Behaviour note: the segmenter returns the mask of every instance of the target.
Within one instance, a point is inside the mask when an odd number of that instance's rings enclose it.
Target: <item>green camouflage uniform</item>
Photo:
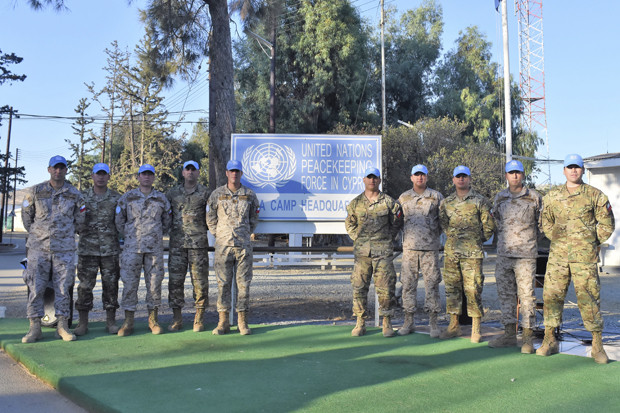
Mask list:
[[[555,187],[544,197],[543,228],[546,236],[551,240],[551,244],[543,291],[544,311],[544,323],[546,328],[555,328],[560,326],[565,297],[572,277],[579,307],[585,328],[592,332],[602,332],[603,322],[600,310],[600,284],[597,267],[598,246],[609,238],[616,227],[611,207],[607,197],[603,192],[587,184],[582,184],[571,194],[565,185]]]
[[[214,267],[218,284],[218,291],[217,312],[229,312],[231,308],[231,292],[233,273],[236,277],[238,300],[236,306],[237,312],[245,312],[249,310],[249,291],[253,273],[253,250],[250,237],[258,224],[259,202],[254,191],[242,185],[236,192],[231,191],[226,184],[217,188],[208,199],[207,220],[208,226],[215,238],[215,244]]]
[[[206,207],[210,192],[204,185],[198,184],[191,192],[187,192],[183,184],[170,190],[166,195],[170,203],[172,211],[172,222],[170,232],[170,245],[168,266],[169,278],[169,308],[183,308],[185,303],[185,296],[184,287],[188,266],[193,287],[195,305],[196,309],[205,309],[208,305],[208,277],[209,271],[207,227],[206,220]]]
[[[402,212],[399,204],[391,197],[381,192],[376,200],[372,202],[362,193],[352,200],[347,207],[347,216],[345,222],[347,232],[354,242],[354,251],[355,261],[351,279],[353,290],[353,314],[357,317],[367,318],[367,297],[371,279],[374,275],[375,288],[379,301],[379,315],[392,317],[394,313],[396,275],[393,263],[393,240],[402,226]]]
[[[101,271],[102,293],[102,302],[105,310],[114,310],[118,308],[118,290],[120,273],[119,262],[120,249],[118,232],[114,223],[115,215],[115,210],[120,194],[109,189],[103,195],[97,195],[91,187],[84,195],[86,206],[86,223],[79,232],[78,257],[77,275],[80,282],[78,286],[78,298],[74,307],[79,311],[90,311],[93,307],[93,290],[96,284],[97,272]]]
[[[467,300],[467,312],[470,317],[481,317],[483,313],[481,298],[484,279],[482,268],[483,253],[482,244],[491,237],[495,229],[495,223],[491,213],[490,202],[472,189],[461,199],[454,193],[446,198],[440,205],[440,223],[447,236],[447,240],[444,249],[444,277],[446,296],[446,309],[448,314],[460,315],[462,308],[462,297],[463,291]]]

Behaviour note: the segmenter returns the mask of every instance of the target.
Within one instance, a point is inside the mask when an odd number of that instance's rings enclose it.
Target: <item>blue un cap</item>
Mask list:
[[[378,168],[372,167],[370,167],[366,169],[364,173],[364,177],[368,177],[369,175],[373,175],[380,178],[380,172]]]
[[[464,174],[468,176],[471,176],[470,170],[468,167],[461,165],[460,165],[456,167],[453,172],[453,177],[455,177],[460,174]]]
[[[64,164],[62,165],[67,166],[67,162],[65,158],[63,156],[57,155],[50,158],[49,162],[49,166],[52,167],[53,167],[59,164]]]
[[[108,175],[110,172],[110,170],[107,164],[103,163],[98,163],[93,166],[93,168],[92,173],[95,174],[101,171],[103,171],[107,173]]]
[[[576,165],[580,167],[581,168],[583,168],[583,160],[581,156],[577,154],[570,154],[565,157],[564,162],[564,167],[567,167],[571,165]]]
[[[188,161],[186,161],[183,166],[183,169],[185,169],[189,166],[193,166],[196,170],[200,170],[199,165],[196,161],[190,160]]]
[[[152,172],[154,175],[155,173],[155,169],[152,165],[148,164],[143,164],[139,169],[138,174],[145,172]]]
[[[233,170],[237,170],[242,171],[242,164],[240,161],[236,160],[230,160],[227,162],[226,169],[229,171]]]
[[[424,165],[420,164],[418,164],[413,167],[411,171],[411,175],[413,175],[417,172],[421,172],[425,174],[426,175],[428,175],[428,171],[426,167]]]
[[[508,162],[507,161],[505,168],[505,172],[508,173],[514,171],[524,172],[524,168],[522,163],[520,161],[516,160],[512,160]]]

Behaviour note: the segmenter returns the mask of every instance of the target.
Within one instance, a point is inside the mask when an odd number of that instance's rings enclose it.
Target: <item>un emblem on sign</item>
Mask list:
[[[253,145],[247,148],[243,154],[244,176],[247,181],[256,187],[263,188],[267,186],[274,188],[284,186],[294,175],[296,167],[296,158],[292,149],[288,146],[271,143],[264,143],[257,146]]]

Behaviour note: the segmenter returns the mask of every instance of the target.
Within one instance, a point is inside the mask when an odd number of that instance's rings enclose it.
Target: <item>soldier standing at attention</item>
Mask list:
[[[591,356],[596,363],[607,364],[608,358],[602,344],[603,321],[600,311],[600,283],[597,266],[598,247],[609,238],[616,227],[611,206],[607,197],[603,192],[582,182],[582,177],[584,172],[583,161],[580,155],[570,154],[564,159],[564,174],[566,178],[566,184],[554,188],[544,197],[543,226],[545,234],[551,243],[543,290],[545,335],[542,345],[536,352],[537,355],[548,356],[559,352],[559,345],[553,331],[560,326],[565,297],[572,277],[579,307],[585,328],[593,334]]]
[[[121,279],[123,283],[122,302],[121,304],[125,311],[125,321],[118,332],[118,336],[127,336],[133,333],[134,327],[134,316],[138,301],[138,291],[141,273],[143,268],[146,287],[146,302],[149,315],[148,320],[149,327],[153,334],[161,334],[163,331],[158,323],[158,309],[161,303],[161,286],[164,276],[163,243],[163,233],[168,231],[171,220],[170,204],[164,194],[154,189],[155,168],[147,163],[139,167],[138,177],[139,187],[129,191],[122,195],[117,204],[115,222],[118,231],[124,235],[124,245],[121,255]]]
[[[211,194],[208,201],[207,218],[208,227],[215,237],[215,246],[214,265],[218,286],[218,294],[217,309],[219,316],[218,326],[211,332],[215,335],[222,335],[230,332],[229,313],[231,309],[231,290],[233,278],[235,274],[238,297],[236,308],[238,315],[238,330],[243,335],[250,335],[252,330],[248,327],[247,314],[249,307],[249,291],[253,273],[253,250],[250,238],[258,223],[259,205],[258,199],[253,191],[241,184],[241,178],[243,174],[241,161],[231,160],[227,162],[227,184],[219,187]]]
[[[446,296],[446,308],[450,318],[449,326],[440,335],[441,340],[460,336],[459,316],[462,310],[462,297],[464,292],[467,302],[467,311],[472,320],[471,342],[479,343],[481,339],[480,325],[483,312],[481,297],[484,279],[482,269],[483,253],[482,244],[491,237],[495,229],[495,223],[491,213],[490,202],[483,196],[471,189],[471,174],[468,167],[460,165],[453,170],[453,181],[456,191],[445,199],[440,206],[440,219],[441,225],[447,236],[445,247],[444,277]]]
[[[186,274],[189,268],[193,289],[196,311],[194,319],[193,330],[197,332],[204,330],[204,312],[208,305],[208,276],[209,272],[207,228],[206,219],[206,206],[210,192],[205,186],[198,183],[199,173],[199,166],[197,162],[191,160],[184,163],[182,173],[185,182],[170,190],[166,195],[170,203],[172,212],[172,222],[170,232],[170,244],[168,268],[169,274],[169,305],[173,312],[173,323],[168,327],[168,331],[179,331],[182,327],[182,309],[185,303],[185,282]]]
[[[523,330],[521,352],[525,354],[533,353],[532,333],[535,322],[535,299],[534,287],[538,249],[538,240],[542,235],[542,197],[538,192],[523,185],[524,171],[522,163],[513,159],[505,165],[505,176],[509,186],[497,194],[494,201],[493,213],[497,226],[496,234],[497,240],[497,258],[495,274],[498,296],[501,305],[502,323],[505,329],[504,334],[488,342],[489,347],[509,347],[517,345],[516,333],[518,320],[516,316],[518,296]]]
[[[88,331],[88,313],[93,309],[93,289],[96,284],[97,273],[101,271],[102,293],[102,300],[106,313],[106,330],[112,334],[118,333],[118,328],[115,324],[116,311],[119,307],[118,300],[119,274],[119,256],[120,252],[119,235],[114,223],[116,207],[120,194],[108,188],[108,182],[110,178],[110,171],[108,165],[104,163],[96,163],[92,171],[93,187],[89,189],[83,194],[86,206],[86,221],[79,233],[77,276],[80,282],[78,286],[78,297],[75,306],[79,313],[79,323],[73,333],[77,336],[85,335]]]
[[[44,314],[43,296],[51,276],[55,294],[55,314],[58,319],[56,337],[69,342],[77,339],[68,329],[68,318],[70,314],[70,292],[75,280],[75,256],[76,244],[75,240],[76,230],[84,223],[85,207],[81,193],[65,180],[67,165],[65,158],[57,155],[50,159],[48,169],[50,180],[28,188],[22,207],[22,219],[25,229],[30,233],[26,244],[28,264],[23,278],[29,290],[28,295],[27,316],[30,322],[29,332],[22,338],[22,343],[32,343],[42,338],[41,319]]]
[[[392,337],[396,334],[391,325],[391,319],[394,314],[396,276],[393,263],[393,241],[402,226],[402,211],[400,205],[392,198],[378,189],[381,181],[379,169],[371,167],[365,171],[363,180],[365,187],[365,191],[352,200],[347,207],[347,216],[345,222],[347,232],[354,242],[354,267],[351,277],[351,281],[353,289],[353,314],[357,317],[356,327],[351,331],[351,336],[362,336],[366,333],[365,320],[368,316],[367,311],[367,297],[371,279],[374,274],[375,289],[377,293],[379,302],[379,313],[383,318],[383,325],[382,332],[384,337]]]
[[[437,326],[437,315],[440,311],[439,294],[439,284],[441,280],[441,273],[439,267],[439,256],[441,228],[439,220],[439,206],[444,197],[439,192],[427,187],[428,171],[426,167],[420,164],[413,167],[411,171],[411,180],[413,184],[413,188],[403,193],[398,200],[402,207],[404,216],[403,257],[401,274],[403,305],[405,313],[405,320],[402,328],[398,330],[398,335],[407,335],[415,331],[414,315],[417,305],[417,289],[420,271],[424,277],[425,293],[424,311],[429,314],[430,336],[435,338],[439,336],[439,330]]]

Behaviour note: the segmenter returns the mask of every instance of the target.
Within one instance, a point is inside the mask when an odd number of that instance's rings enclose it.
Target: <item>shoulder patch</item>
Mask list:
[[[121,212],[121,208],[122,207],[118,206],[116,208],[116,214],[119,214]]]
[[[86,206],[84,203],[80,208],[80,213],[84,213],[86,210]]]
[[[27,207],[30,205],[29,201],[26,199],[25,198],[22,204],[22,207],[26,208]]]
[[[612,207],[609,201],[608,201],[605,206],[609,214],[613,213],[612,212]]]

